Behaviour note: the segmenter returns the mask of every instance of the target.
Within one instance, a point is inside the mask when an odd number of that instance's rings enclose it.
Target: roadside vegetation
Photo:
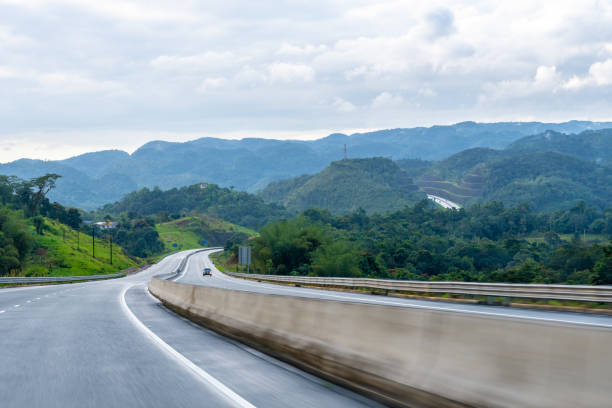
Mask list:
[[[612,211],[602,212],[582,202],[568,210],[544,214],[531,211],[527,205],[508,208],[497,202],[474,206],[456,211],[439,209],[426,200],[391,214],[369,216],[362,210],[342,216],[332,216],[327,210],[309,209],[293,219],[271,223],[260,229],[260,236],[252,240],[254,264],[252,271],[257,273],[320,276],[359,276],[375,278],[529,283],[612,284],[612,247],[609,242],[612,232]],[[584,241],[586,231],[597,232],[595,241]],[[572,238],[568,240],[561,239],[562,233]]]
[[[95,231],[95,258],[91,235],[86,235],[93,230],[84,224],[79,210],[65,207],[57,203],[50,203],[46,196],[54,187],[59,176],[55,174],[48,174],[44,176],[29,180],[23,180],[13,177],[0,176],[0,276],[61,276],[106,274],[115,273],[121,270],[137,266],[140,260],[127,255],[119,245],[113,245],[111,265],[110,236],[100,231]]]

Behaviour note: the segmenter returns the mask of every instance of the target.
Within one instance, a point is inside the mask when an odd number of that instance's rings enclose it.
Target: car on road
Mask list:
[[[203,272],[203,276],[212,276],[212,273],[211,268],[204,268]]]

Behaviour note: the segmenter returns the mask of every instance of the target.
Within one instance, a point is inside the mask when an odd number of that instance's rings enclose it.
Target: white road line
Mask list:
[[[20,307],[19,303],[18,305],[14,305],[14,308],[16,308]]]
[[[165,342],[140,321],[129,308],[125,299],[125,294],[129,289],[137,284],[124,287],[119,296],[119,301],[124,312],[136,327],[148,337],[160,348],[171,357],[190,371],[199,379],[212,386],[218,390],[221,394],[240,407],[251,408],[256,408],[250,403],[225,385],[181,354]]]
[[[27,300],[26,304],[27,303],[31,303],[31,300]]]
[[[0,310],[0,314],[5,313],[5,310]]]
[[[37,296],[36,300],[40,300],[42,298],[38,297]]]

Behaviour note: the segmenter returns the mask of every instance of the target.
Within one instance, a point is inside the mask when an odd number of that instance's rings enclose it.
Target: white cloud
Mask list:
[[[612,65],[612,2],[585,0],[577,8],[575,0],[516,0],[510,3],[491,0],[396,0],[322,1],[266,3],[238,0],[234,2],[199,2],[191,0],[0,0],[0,120],[3,132],[25,132],[34,129],[67,129],[88,136],[88,129],[113,123],[119,130],[125,129],[194,131],[203,129],[225,135],[246,130],[260,134],[318,129],[403,127],[467,120],[509,120],[521,118],[610,119],[609,103]]]
[[[315,46],[311,44],[307,44],[301,47],[299,46],[287,43],[283,43],[279,49],[277,53],[280,55],[293,56],[308,56],[326,51],[328,46],[322,45]]]
[[[11,28],[4,26],[0,26],[0,48],[32,46],[35,42],[32,38],[22,34],[16,33]]]
[[[343,99],[339,97],[336,97],[332,105],[338,112],[345,113],[350,113],[356,110],[356,107],[350,102]]]
[[[266,81],[266,75],[250,66],[246,65],[240,69],[240,71],[236,74],[235,79],[236,84],[241,85],[251,85],[264,82]]]
[[[373,99],[371,104],[372,108],[377,109],[383,109],[396,108],[403,104],[404,101],[402,96],[392,94],[388,92],[382,92]]]
[[[200,54],[184,56],[174,56],[162,55],[155,58],[151,61],[151,65],[155,68],[161,69],[183,71],[197,71],[224,68],[232,65],[241,60],[235,56],[230,52],[224,51],[222,52],[208,51]]]
[[[227,81],[225,78],[221,77],[214,77],[212,78],[207,78],[203,81],[202,82],[198,88],[198,92],[205,93],[214,90],[218,89],[226,85]]]
[[[0,78],[22,80],[30,85],[24,89],[29,92],[36,91],[47,94],[99,93],[113,94],[126,94],[127,90],[117,82],[108,80],[97,80],[78,73],[64,72],[53,72],[43,73],[30,70],[19,70],[15,68],[0,66]]]
[[[423,87],[418,90],[418,94],[425,97],[433,97],[437,95],[437,92],[434,90],[428,87]]]
[[[315,75],[315,72],[312,67],[302,64],[296,64],[280,62],[276,62],[267,66],[268,79],[272,82],[282,82],[286,83],[293,82],[309,82],[313,80]]]
[[[577,90],[586,86],[605,86],[612,85],[612,58],[603,61],[594,63],[589,67],[588,75],[582,77],[575,75],[571,77],[568,81],[563,84],[564,88],[573,90]]]
[[[608,85],[612,84],[612,59],[607,59],[606,61],[594,63],[589,69],[589,73],[593,80],[597,85]]]
[[[535,87],[553,89],[560,83],[561,77],[560,73],[557,72],[556,66],[539,66],[536,71],[533,83]]]
[[[542,93],[551,95],[556,92],[562,84],[562,75],[557,70],[556,66],[538,66],[536,72],[532,79],[528,80],[505,80],[495,83],[488,83],[483,86],[483,94],[480,95],[481,102],[528,97],[538,93]]]
[[[169,3],[140,0],[106,0],[102,1],[92,0],[0,0],[0,4],[6,4],[23,7],[32,10],[47,10],[58,6],[68,7],[79,10],[83,10],[92,14],[115,19],[130,21],[159,22],[176,21],[193,21],[204,16],[202,15],[196,15],[193,10],[186,10],[176,6],[181,5],[188,6],[189,2],[185,1]]]

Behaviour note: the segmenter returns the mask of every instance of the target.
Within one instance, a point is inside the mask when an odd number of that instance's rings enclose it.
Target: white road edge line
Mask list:
[[[148,337],[161,349],[190,371],[201,380],[211,385],[215,388],[222,394],[238,406],[248,408],[256,408],[250,403],[232,390],[181,354],[165,342],[141,322],[129,308],[125,299],[125,294],[129,289],[138,284],[137,283],[125,287],[121,292],[119,296],[119,301],[124,312],[136,327]]]
[[[5,313],[5,310],[0,310],[0,314]]]
[[[15,307],[13,308],[17,308],[21,306],[18,304],[13,306]]]

